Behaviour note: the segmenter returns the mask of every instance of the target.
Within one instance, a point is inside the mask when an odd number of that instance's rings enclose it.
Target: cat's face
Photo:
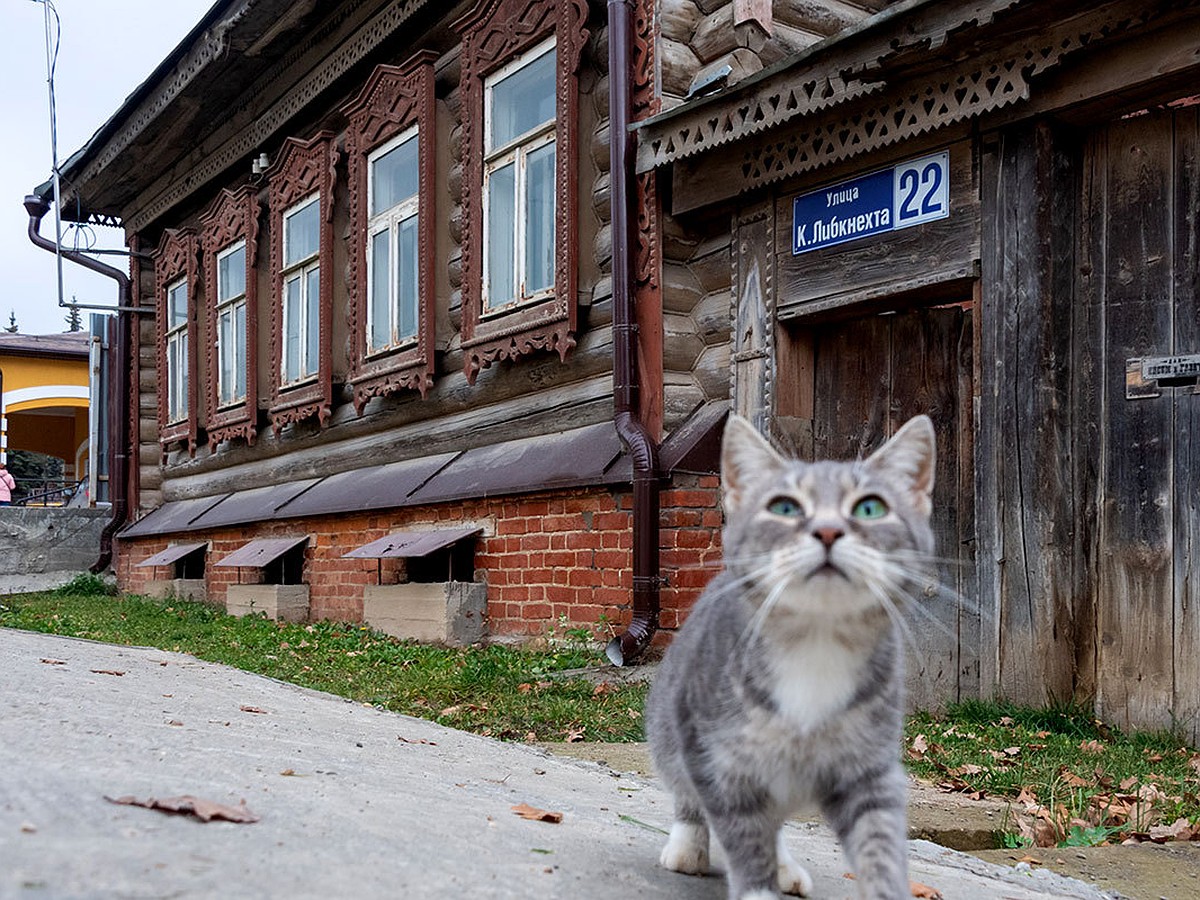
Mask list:
[[[806,613],[838,615],[885,606],[907,595],[934,547],[929,523],[935,464],[935,439],[931,421],[923,415],[910,420],[886,444],[864,461],[806,463],[779,455],[744,418],[731,416],[725,432],[722,454],[722,473],[726,519],[724,541],[726,568],[745,582],[759,600]]]

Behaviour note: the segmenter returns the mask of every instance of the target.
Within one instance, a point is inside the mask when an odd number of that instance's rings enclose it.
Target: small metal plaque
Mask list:
[[[1200,376],[1200,354],[1164,357],[1143,358],[1141,362],[1142,377],[1147,381],[1154,380],[1165,386],[1188,384],[1194,384]]]
[[[1161,397],[1164,388],[1191,388],[1190,393],[1200,395],[1200,354],[1160,357],[1131,358],[1126,360],[1126,386],[1125,395],[1127,400]]]

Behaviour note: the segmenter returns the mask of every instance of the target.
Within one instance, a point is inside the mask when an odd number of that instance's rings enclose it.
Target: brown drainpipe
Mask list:
[[[131,311],[152,312],[150,308],[133,308],[130,277],[120,270],[93,259],[77,251],[58,248],[55,242],[41,236],[39,232],[41,220],[49,210],[49,203],[38,195],[27,195],[24,200],[24,206],[29,216],[28,235],[33,244],[52,253],[60,252],[63,258],[115,280],[119,289],[116,345],[111,352],[116,363],[110,367],[108,403],[110,422],[110,451],[109,480],[111,503],[111,518],[101,533],[99,558],[89,569],[98,574],[111,566],[113,537],[128,518],[127,482],[130,437],[129,418],[124,408],[125,399],[130,395],[131,367],[129,363],[130,329],[133,322]],[[97,485],[91,485],[89,490],[96,491]]]
[[[614,355],[614,425],[633,463],[633,617],[626,631],[609,642],[605,653],[616,666],[633,664],[646,649],[659,625],[659,486],[656,442],[639,417],[639,386],[636,359],[637,326],[634,321],[632,279],[634,237],[630,223],[635,222],[633,160],[634,137],[629,127],[631,116],[631,82],[632,0],[608,0],[610,180],[612,247],[612,284]]]

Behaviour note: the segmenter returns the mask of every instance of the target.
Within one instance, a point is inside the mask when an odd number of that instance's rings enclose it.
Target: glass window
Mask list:
[[[187,418],[189,413],[188,396],[188,285],[186,279],[181,279],[167,287],[167,321],[166,344],[167,372],[166,386],[167,394],[167,418],[169,423],[179,422]]]
[[[221,407],[245,401],[245,372],[247,355],[245,326],[246,308],[246,243],[242,239],[219,252],[217,258],[217,356],[218,402]]]
[[[320,326],[320,268],[318,256],[320,237],[320,195],[313,195],[285,212],[283,230],[284,283],[283,296],[283,350],[281,364],[282,383],[286,385],[307,379],[319,372]]]
[[[366,332],[368,354],[396,348],[414,339],[418,329],[419,138],[416,129],[409,129],[368,156],[368,188],[369,192],[367,308]]]
[[[484,309],[497,309],[544,295],[553,289],[556,199],[555,126],[556,51],[553,41],[546,42],[491,76],[485,84],[484,238]]]

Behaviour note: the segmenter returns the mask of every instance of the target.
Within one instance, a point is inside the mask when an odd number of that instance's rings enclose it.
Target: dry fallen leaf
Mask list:
[[[137,806],[164,812],[191,815],[203,822],[207,822],[218,819],[239,823],[253,823],[259,821],[259,817],[248,809],[243,802],[236,807],[218,803],[189,795],[183,795],[177,797],[140,799],[130,796],[123,796],[118,798],[104,797],[108,801],[116,804]]]
[[[67,663],[62,660],[51,658],[41,658],[40,661],[41,663],[51,665],[64,665]]]
[[[124,671],[116,670],[89,670],[95,674],[102,674],[114,676],[122,676],[126,673]]]
[[[268,714],[267,710],[253,706],[243,705],[239,709],[244,712],[256,714]]]
[[[524,819],[536,821],[543,821],[557,824],[562,822],[563,816],[561,812],[548,811],[536,808],[525,803],[521,803],[510,808],[514,813]]]
[[[913,897],[920,898],[924,900],[942,900],[942,895],[938,889],[932,887],[919,882],[910,880],[910,891]],[[856,876],[852,873],[843,873],[843,878],[849,880],[856,880]]]
[[[168,722],[169,726],[177,727],[181,727],[184,723],[181,721],[173,719]]]
[[[1098,754],[1105,753],[1106,747],[1098,741],[1093,739],[1093,740],[1081,742],[1079,748],[1086,753]]]
[[[402,742],[409,744],[419,744],[423,745],[436,746],[437,742],[424,739],[410,739],[398,735],[397,739]]]

